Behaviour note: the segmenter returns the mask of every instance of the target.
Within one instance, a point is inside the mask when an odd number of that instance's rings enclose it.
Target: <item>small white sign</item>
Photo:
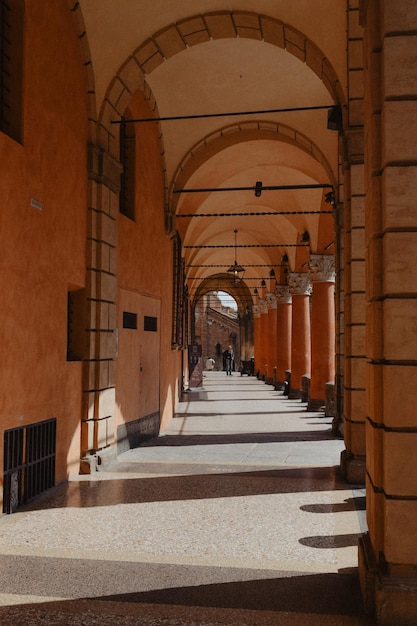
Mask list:
[[[39,201],[33,198],[31,200],[31,206],[36,209],[40,211],[42,211],[42,203]]]

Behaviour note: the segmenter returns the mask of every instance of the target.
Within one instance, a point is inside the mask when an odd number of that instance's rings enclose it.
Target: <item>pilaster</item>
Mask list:
[[[120,163],[101,147],[90,145],[89,150],[90,205],[88,210],[87,267],[87,304],[89,324],[87,344],[87,357],[84,362],[83,391],[84,402],[82,424],[82,449],[81,472],[88,473],[116,455],[114,419],[115,397],[114,362],[117,349],[116,311],[117,285],[116,247],[117,237],[118,196],[121,168]]]
[[[367,267],[367,334],[366,341],[367,361],[367,420],[366,425],[367,513],[368,533],[361,538],[359,554],[359,570],[362,589],[367,611],[375,615],[378,626],[411,626],[416,623],[417,607],[417,536],[415,530],[417,511],[417,466],[416,462],[417,428],[415,406],[415,391],[417,384],[417,329],[416,324],[417,290],[414,269],[417,265],[416,239],[417,223],[415,200],[417,189],[417,84],[415,66],[417,19],[417,5],[409,0],[386,0],[382,3],[373,2],[363,3],[363,17],[365,26],[366,108],[366,199],[365,204]]]
[[[341,419],[342,423],[334,426],[342,431],[346,448],[341,455],[341,471],[348,483],[363,484],[365,477],[365,434],[366,406],[365,398],[366,362],[365,339],[366,316],[365,271],[365,155],[365,133],[364,126],[365,104],[363,42],[364,29],[362,23],[363,3],[356,0],[348,0],[348,27],[347,70],[348,74],[346,127],[343,138],[344,166],[344,198],[343,215],[340,221],[340,229],[343,240],[343,290],[344,298],[343,303],[337,303],[343,307],[343,402]]]

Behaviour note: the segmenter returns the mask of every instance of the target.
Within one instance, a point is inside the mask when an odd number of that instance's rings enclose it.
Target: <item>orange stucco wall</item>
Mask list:
[[[70,287],[84,287],[85,268],[87,184],[86,167],[87,125],[86,81],[78,42],[67,3],[63,0],[50,3],[26,1],[25,14],[23,108],[23,146],[0,132],[0,204],[1,212],[0,235],[2,246],[0,277],[3,293],[3,305],[0,309],[2,356],[0,363],[1,394],[0,398],[1,440],[5,429],[57,417],[57,456],[56,481],[62,481],[69,474],[78,470],[80,447],[81,363],[66,361],[67,337],[67,292]],[[0,446],[0,464],[3,468],[3,446]],[[40,203],[41,209],[32,207],[32,199]]]
[[[166,428],[173,414],[178,398],[178,387],[181,363],[181,353],[171,350],[172,314],[173,249],[171,240],[166,236],[164,220],[164,191],[163,168],[158,125],[152,123],[136,125],[136,198],[135,221],[120,214],[118,225],[118,282],[119,290],[126,290],[144,297],[160,301],[160,317],[158,321],[160,336],[159,382],[157,366],[154,372],[153,383],[159,386],[159,403],[162,431]],[[143,415],[130,415],[123,411],[123,406],[135,406],[135,398],[129,398],[127,394],[140,392],[137,382],[137,370],[128,368],[122,371],[122,359],[119,358],[117,365],[116,392],[116,425]],[[133,119],[152,116],[149,106],[141,93],[137,92],[128,106]],[[121,316],[119,297],[118,320]]]

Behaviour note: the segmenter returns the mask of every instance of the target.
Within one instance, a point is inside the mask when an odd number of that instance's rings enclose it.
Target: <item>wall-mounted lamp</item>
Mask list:
[[[304,231],[301,236],[301,242],[308,243],[310,240],[310,236],[308,231]]]
[[[282,257],[282,263],[288,263],[288,255],[285,253]]]
[[[233,280],[235,284],[239,283],[243,277],[245,270],[242,266],[237,263],[237,232],[238,232],[235,228],[234,232],[235,236],[235,257],[234,264],[226,271],[229,273],[233,275]]]
[[[255,185],[255,197],[260,197],[262,193],[262,181],[257,181]]]
[[[335,105],[329,109],[328,114],[327,129],[335,131],[343,131],[342,112],[340,105]]]
[[[335,196],[333,191],[326,193],[324,197],[326,203],[332,204],[334,207],[335,203]]]

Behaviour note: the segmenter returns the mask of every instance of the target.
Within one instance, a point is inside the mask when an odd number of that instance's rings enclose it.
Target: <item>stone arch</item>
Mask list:
[[[322,151],[305,135],[286,125],[277,122],[259,121],[245,122],[229,125],[209,135],[193,146],[180,163],[174,176],[170,188],[170,204],[172,215],[175,215],[175,210],[179,200],[179,196],[173,194],[174,189],[182,189],[190,177],[202,164],[215,154],[219,153],[223,149],[231,145],[255,139],[264,139],[288,143],[307,153],[322,165],[330,183],[335,188],[337,187],[336,176]]]
[[[93,122],[88,128],[88,137],[90,143],[95,143],[96,139],[97,103],[96,102],[94,72],[91,58],[91,54],[83,15],[79,2],[74,0],[67,0],[68,7],[72,14],[76,29],[78,39],[79,39],[83,62],[87,78],[87,90],[88,98],[87,102],[88,112],[88,119]]]
[[[342,103],[344,99],[343,91],[335,71],[329,61],[318,47],[302,33],[291,26],[277,19],[251,12],[233,11],[219,11],[190,17],[168,26],[153,35],[139,46],[119,70],[106,95],[106,99],[109,109],[108,114],[103,109],[103,123],[111,113],[111,109],[118,111],[120,101],[122,101],[136,89],[145,89],[146,76],[166,60],[192,46],[222,38],[248,38],[266,42],[284,49],[306,64],[322,80],[335,102]]]
[[[192,334],[194,334],[195,322],[195,312],[198,301],[207,293],[217,291],[224,291],[231,295],[235,300],[237,304],[239,333],[238,344],[240,352],[239,359],[249,359],[253,354],[253,316],[252,312],[253,302],[253,298],[249,288],[243,281],[236,284],[232,281],[227,273],[219,273],[203,279],[197,288],[191,302],[191,316]]]
[[[251,308],[253,304],[253,298],[247,285],[242,281],[236,285],[231,280],[230,275],[225,273],[219,273],[208,277],[202,281],[196,290],[192,300],[193,303],[197,302],[199,299],[207,293],[213,291],[226,291],[235,299],[238,306],[238,313],[243,314],[248,307]]]
[[[87,246],[86,309],[94,327],[89,329],[86,350],[88,357],[84,362],[84,381],[83,428],[81,445],[82,471],[91,471],[98,457],[103,458],[114,453],[113,424],[115,397],[115,385],[110,364],[116,354],[114,316],[104,314],[109,308],[114,311],[117,298],[117,277],[113,260],[117,250],[117,209],[120,184],[119,143],[119,122],[133,94],[140,90],[148,102],[150,111],[158,117],[157,104],[146,78],[161,63],[190,46],[222,38],[248,38],[266,42],[286,50],[308,65],[323,83],[336,103],[344,104],[343,91],[335,71],[320,49],[299,31],[279,20],[251,12],[227,11],[208,13],[184,19],[159,31],[142,43],[124,62],[109,85],[102,103],[97,103],[93,65],[81,7],[75,0],[67,0],[69,9],[74,17],[87,77],[89,158],[88,165],[88,177],[91,182],[88,201],[88,218],[94,229],[89,232]],[[161,131],[159,133],[162,171],[165,182],[165,212],[167,233],[173,235],[169,209],[169,192]],[[107,254],[97,254],[97,243]],[[242,296],[236,298],[237,302],[244,301]]]

